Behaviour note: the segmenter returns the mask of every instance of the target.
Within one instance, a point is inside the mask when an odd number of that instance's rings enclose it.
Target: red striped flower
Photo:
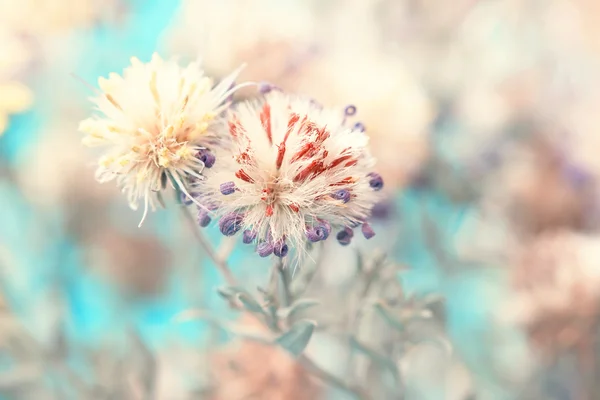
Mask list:
[[[378,192],[382,186],[381,178],[371,171],[375,162],[368,150],[368,139],[361,124],[349,121],[357,109],[350,105],[344,110],[324,109],[313,101],[288,95],[278,91],[271,91],[260,101],[245,103],[230,111],[221,128],[231,137],[231,144],[217,151],[215,167],[205,173],[207,179],[199,183],[205,200],[218,204],[220,216],[226,220],[232,215],[238,216],[237,229],[252,232],[258,244],[264,243],[279,244],[286,243],[297,250],[307,240],[314,242],[328,238],[332,228],[340,231],[359,226],[368,219],[372,208],[379,198]]]

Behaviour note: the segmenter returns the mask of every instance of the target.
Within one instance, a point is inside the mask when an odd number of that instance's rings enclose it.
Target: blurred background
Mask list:
[[[320,326],[305,352],[325,371],[368,388],[369,399],[599,399],[600,195],[600,2],[589,0],[0,0],[0,399],[307,399],[352,398],[278,350],[240,339],[218,327],[211,317],[184,321],[175,317],[191,308],[235,322],[241,319],[215,291],[224,282],[173,206],[153,213],[139,229],[140,212],[131,211],[115,186],[94,181],[94,156],[82,146],[77,124],[93,112],[89,100],[99,76],[122,72],[133,55],[146,62],[155,51],[165,57],[177,56],[183,64],[200,58],[207,73],[219,79],[246,62],[240,80],[266,81],[293,92],[309,95],[331,108],[356,104],[385,182],[386,197],[374,214],[377,236],[369,242],[357,240],[348,249],[329,242],[323,250],[307,293],[322,304],[310,315]],[[214,226],[205,233],[249,290],[268,281],[269,263],[237,243],[222,240]],[[356,333],[352,321],[335,319],[382,299],[403,319],[401,332],[368,316]],[[360,359],[349,365],[346,335],[361,336]],[[401,381],[391,385],[382,369],[392,369]],[[256,96],[255,91],[244,89],[237,98]],[[241,326],[254,326],[242,318]]]

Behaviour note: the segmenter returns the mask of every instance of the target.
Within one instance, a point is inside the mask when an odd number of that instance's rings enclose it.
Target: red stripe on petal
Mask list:
[[[263,127],[264,128],[268,138],[270,144],[272,144],[272,140],[271,119],[271,109],[269,104],[265,103],[260,114],[260,120]]]
[[[251,178],[243,169],[239,169],[235,174],[236,177],[240,179],[249,183],[253,183],[255,182],[253,178]]]
[[[310,164],[297,174],[293,181],[302,181],[306,180],[309,176],[313,176],[321,173],[325,170],[323,162],[320,160],[313,160]]]
[[[327,169],[333,168],[346,161],[352,158],[352,156],[348,155],[344,155],[346,156],[342,156],[335,159],[328,165]]]
[[[278,152],[277,156],[276,165],[277,169],[280,169],[285,155],[286,147],[285,142],[283,142],[278,148]]]
[[[330,184],[329,186],[343,186],[355,183],[357,180],[356,178],[352,177],[347,177],[338,182]]]

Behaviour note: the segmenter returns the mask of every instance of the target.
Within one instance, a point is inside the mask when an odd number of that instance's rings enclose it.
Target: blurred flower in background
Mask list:
[[[33,99],[33,93],[26,85],[19,80],[23,74],[22,70],[26,70],[32,56],[23,42],[10,28],[3,26],[0,32],[0,43],[2,44],[3,50],[0,60],[0,135],[7,129],[10,115],[24,111],[31,106]]]

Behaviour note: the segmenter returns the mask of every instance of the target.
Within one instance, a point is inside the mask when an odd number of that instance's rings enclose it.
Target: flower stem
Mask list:
[[[284,307],[286,307],[290,305],[293,299],[292,298],[290,288],[290,282],[289,275],[285,269],[283,264],[283,260],[280,258],[276,258],[275,265],[273,266],[277,271],[281,279],[282,287],[282,298],[281,302]]]
[[[182,212],[187,223],[190,227],[190,229],[198,242],[215,265],[227,283],[232,286],[236,286],[237,283],[226,262],[226,261],[220,259],[211,245],[204,236],[195,220],[187,207],[181,205]]]

